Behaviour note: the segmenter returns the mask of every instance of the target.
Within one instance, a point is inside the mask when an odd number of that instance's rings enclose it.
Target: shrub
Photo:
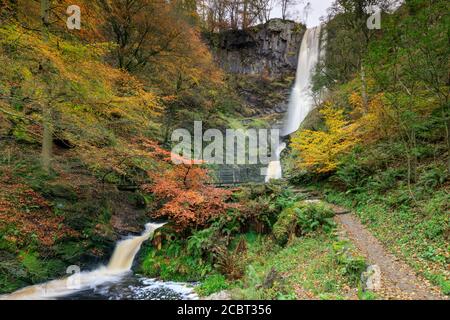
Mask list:
[[[270,183],[262,186],[252,186],[243,188],[237,193],[237,197],[241,204],[240,210],[241,214],[240,220],[243,233],[252,230],[258,233],[266,233],[271,230],[278,218],[278,215],[285,209],[294,205],[299,200],[299,196],[295,195],[288,187],[285,183],[277,181],[271,181]]]
[[[307,234],[321,229],[326,232],[330,232],[335,227],[335,223],[332,219],[334,212],[327,206],[321,203],[309,203],[301,202],[293,206],[283,210],[278,217],[278,219],[273,228],[273,234],[278,244],[285,245],[292,236],[296,234],[306,235]]]
[[[369,179],[368,186],[371,190],[374,190],[381,193],[388,191],[396,186],[398,180],[405,178],[406,174],[404,168],[389,168],[385,170],[374,176]]]
[[[214,240],[216,237],[217,230],[211,226],[210,228],[195,232],[193,235],[188,238],[187,245],[187,249],[188,253],[192,256],[202,257],[212,250],[211,249],[214,245]]]
[[[350,245],[348,241],[339,241],[334,243],[333,244],[333,253],[336,261],[341,267],[340,271],[344,275],[354,284],[356,284],[360,281],[361,275],[367,268],[367,264],[364,258],[359,256],[354,256],[351,251]]]
[[[343,160],[336,170],[336,179],[340,182],[344,184],[346,188],[350,191],[355,191],[362,187],[365,183],[370,172],[361,164],[357,157],[357,153],[356,151],[344,157]]]
[[[156,143],[149,140],[143,140],[142,145],[150,150],[150,155],[161,160],[166,163],[166,168],[162,167],[155,171],[149,171],[148,174],[153,183],[141,185],[142,190],[153,195],[155,200],[159,205],[158,209],[152,213],[152,217],[157,218],[167,218],[173,222],[175,228],[179,231],[184,231],[188,232],[193,229],[207,226],[211,219],[226,214],[228,209],[238,207],[226,201],[231,197],[232,191],[221,189],[210,185],[211,178],[207,170],[194,161],[185,159],[177,155],[165,150]],[[174,166],[170,165],[173,157],[181,164]]]
[[[303,203],[295,209],[298,219],[298,225],[302,234],[310,233],[319,229],[329,232],[335,227],[335,223],[332,218],[335,215],[331,208],[321,203]]]
[[[430,189],[433,189],[439,186],[443,185],[448,178],[448,175],[446,169],[442,167],[431,167],[431,168],[420,175],[418,183],[420,185]]]
[[[198,281],[214,270],[210,262],[199,257],[189,254],[181,241],[173,241],[164,244],[162,250],[157,250],[153,248],[149,248],[145,254],[141,269],[143,274],[150,277],[158,277],[164,280],[179,281]]]
[[[295,233],[297,226],[298,221],[298,217],[296,212],[293,207],[285,209],[281,212],[276,223],[274,224],[273,229],[273,234],[276,240],[279,245],[285,245],[288,241],[291,236]]]
[[[246,249],[240,244],[244,243],[245,248],[246,244],[245,239],[241,239],[240,243],[238,245],[234,251],[229,251],[228,248],[222,246],[215,248],[215,260],[216,258],[215,268],[229,280],[236,280],[241,278],[244,274],[244,266],[243,262],[244,252]]]

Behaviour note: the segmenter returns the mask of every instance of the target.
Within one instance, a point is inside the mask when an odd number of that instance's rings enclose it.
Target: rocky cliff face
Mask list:
[[[214,44],[213,44],[215,56],[220,66],[230,73],[248,75],[265,75],[271,77],[278,77],[285,74],[295,72],[297,65],[298,55],[302,39],[306,29],[303,25],[290,21],[284,21],[280,19],[273,19],[266,23],[246,30],[232,30],[223,32],[217,36]]]

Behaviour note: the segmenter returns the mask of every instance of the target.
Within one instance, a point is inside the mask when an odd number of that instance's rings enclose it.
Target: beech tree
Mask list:
[[[295,5],[302,3],[304,1],[298,0],[279,0],[279,4],[281,7],[282,20],[286,20],[289,14],[289,10]]]
[[[186,231],[190,228],[195,229],[206,225],[211,218],[226,214],[227,210],[237,206],[225,201],[232,195],[232,191],[214,187],[209,183],[211,180],[206,169],[203,168],[193,160],[189,160],[178,157],[183,164],[172,166],[170,162],[173,156],[170,152],[165,150],[153,141],[147,139],[143,139],[142,144],[148,151],[148,155],[163,162],[170,163],[170,165],[148,173],[153,182],[142,186],[142,190],[146,192],[151,192],[158,202],[158,210],[152,213],[153,217],[158,218],[162,217],[168,218],[173,222],[176,229],[180,231]]]
[[[42,148],[41,159],[44,170],[49,171],[51,163],[53,138],[52,119],[52,112],[50,107],[48,103],[44,100],[42,104],[43,133],[42,144]],[[41,4],[42,38],[44,42],[47,42],[49,36],[48,32],[49,24],[50,10],[51,0],[41,0]]]
[[[367,20],[373,13],[373,9],[376,8],[382,12],[386,12],[393,2],[385,0],[336,0],[329,10],[328,22],[326,28],[328,37],[327,42],[326,62],[327,68],[325,75],[328,79],[328,84],[332,86],[336,82],[344,82],[349,80],[353,77],[353,73],[358,72],[361,82],[361,93],[365,109],[367,109],[368,100],[367,85],[367,72],[365,68],[364,61],[369,44],[378,32],[378,30],[370,30],[367,26]]]
[[[198,8],[206,29],[210,32],[214,32],[227,29],[244,29],[249,27],[258,23],[264,23],[268,21],[273,8],[276,0],[204,0],[199,2]]]

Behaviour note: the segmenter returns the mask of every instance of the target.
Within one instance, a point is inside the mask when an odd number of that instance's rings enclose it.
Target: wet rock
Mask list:
[[[275,109],[275,112],[279,113],[283,113],[287,111],[288,107],[287,104],[282,104],[278,105]],[[287,93],[286,95],[288,95]]]
[[[63,199],[71,201],[73,201],[77,200],[77,195],[72,186],[59,184],[55,184],[53,185],[48,185],[44,187],[43,194],[47,197],[55,199]]]

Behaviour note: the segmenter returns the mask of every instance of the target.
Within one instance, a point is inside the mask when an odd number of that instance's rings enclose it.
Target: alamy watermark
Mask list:
[[[366,24],[368,29],[371,30],[377,30],[381,29],[381,10],[380,8],[376,6],[373,6],[368,8],[368,12],[372,15],[367,19],[367,23]]]
[[[81,10],[79,6],[75,5],[70,5],[67,9],[67,14],[70,15],[67,19],[66,25],[69,30],[81,30]]]
[[[66,274],[67,274],[71,275],[66,279],[66,285],[67,289],[73,290],[77,290],[81,289],[81,269],[79,266],[75,265],[70,265],[66,270]]]
[[[268,165],[270,162],[278,160],[279,156],[277,152],[280,142],[280,131],[277,129],[226,129],[225,132],[217,129],[209,129],[203,132],[203,125],[201,121],[194,121],[194,132],[193,136],[187,129],[178,129],[174,130],[171,136],[172,143],[176,143],[172,150],[172,162],[175,164],[180,164],[187,160],[196,163],[203,162],[209,164],[226,164],[230,165],[259,164]]]

